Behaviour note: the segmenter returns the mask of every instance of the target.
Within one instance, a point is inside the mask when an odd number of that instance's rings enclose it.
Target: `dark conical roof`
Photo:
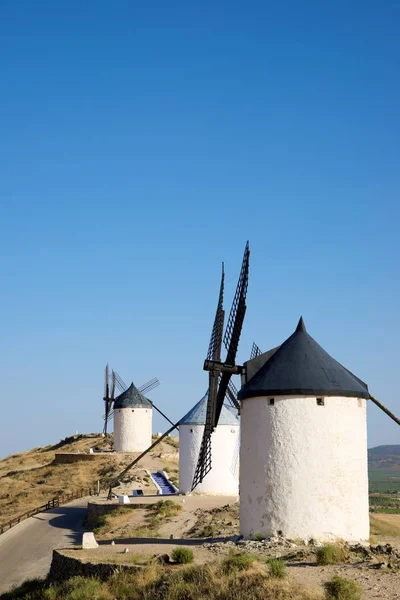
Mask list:
[[[365,398],[369,398],[368,386],[349,371],[328,354],[307,332],[302,317],[295,331],[240,390],[238,398],[242,400],[248,398],[262,396],[296,395],[329,396],[339,396]]]
[[[152,408],[152,404],[136,387],[132,382],[128,389],[126,390],[115,399],[114,405],[114,409],[129,408]]]
[[[205,425],[206,421],[208,394],[208,389],[206,393],[203,397],[179,422],[180,425]],[[223,404],[218,422],[218,426],[223,425],[238,425],[239,423],[235,415]]]

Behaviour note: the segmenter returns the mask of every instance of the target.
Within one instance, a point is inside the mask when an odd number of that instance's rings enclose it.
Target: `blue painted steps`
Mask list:
[[[155,473],[150,474],[154,482],[158,485],[161,490],[161,494],[164,495],[176,495],[177,493],[175,489],[171,483],[169,481],[165,475],[159,471]]]

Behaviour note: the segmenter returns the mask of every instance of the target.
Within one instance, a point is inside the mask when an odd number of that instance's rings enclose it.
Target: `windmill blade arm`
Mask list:
[[[115,373],[116,372],[112,371],[111,378],[111,392],[110,396],[113,401],[115,397],[115,392],[116,380]]]
[[[370,393],[370,398],[375,405],[377,406],[395,422],[399,425],[400,425],[400,419],[397,417],[385,406],[371,394]]]
[[[192,491],[203,481],[205,477],[210,471],[212,467],[211,440],[211,434],[212,432],[204,430],[203,436],[202,440],[197,464],[196,469],[193,480],[191,490]]]
[[[147,393],[160,385],[160,380],[159,382],[158,378],[153,378],[153,379],[147,382],[140,387],[138,388],[141,393]]]
[[[165,419],[172,425],[174,425],[174,423],[158,408],[154,403],[150,401],[152,403],[152,407]],[[180,429],[178,428],[180,427],[176,426],[177,429]]]
[[[223,341],[228,353],[226,361],[229,364],[234,364],[241,331],[246,310],[246,298],[248,285],[249,265],[249,259],[250,255],[249,242],[247,242],[245,248],[240,274],[234,298],[229,316]]]
[[[109,365],[107,364],[105,368],[105,372],[104,391],[104,397],[105,399],[109,397]]]
[[[240,409],[240,402],[238,401],[237,394],[238,393],[236,388],[233,383],[230,380],[226,391],[226,396],[229,400],[234,408],[239,411]]]
[[[262,354],[262,352],[261,350],[256,343],[253,342],[250,355],[250,360],[251,360]]]
[[[220,415],[228,388],[231,376],[231,373],[222,373],[219,384],[216,402],[216,406],[213,425],[213,428],[217,427]]]
[[[179,425],[179,421],[174,424],[148,448],[129,464],[127,466],[119,475],[112,478],[118,480],[123,478],[131,468],[137,464],[144,456],[152,450],[168,435],[175,429],[177,429]],[[112,490],[112,486],[110,486],[110,491]]]
[[[224,296],[224,266],[222,263],[222,271],[218,303],[211,336],[207,355],[207,359],[220,360],[224,322],[223,298]]]
[[[116,371],[114,371],[116,384],[118,387],[122,392],[126,391],[127,387],[128,387]]]
[[[209,371],[209,383],[206,418],[201,445],[192,484],[192,492],[199,483],[201,483],[211,468],[211,435],[213,431],[216,411],[216,405],[219,381],[220,377],[218,372],[214,371]]]
[[[107,435],[107,426],[109,421],[110,421],[112,410],[112,402],[110,398],[106,398],[105,401],[105,409],[104,422],[103,433]]]

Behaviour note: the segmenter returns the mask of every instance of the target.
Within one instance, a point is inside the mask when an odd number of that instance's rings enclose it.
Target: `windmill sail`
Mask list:
[[[220,362],[221,347],[223,324],[223,298],[224,270],[222,274],[219,299],[206,361],[204,366],[209,372],[209,386],[206,421],[196,469],[193,480],[192,490],[200,483],[212,468],[211,435],[217,425],[224,401],[229,389],[230,378],[235,371],[235,361],[242,327],[246,310],[246,297],[248,284],[249,262],[250,249],[247,241],[244,253],[241,270],[223,341],[227,351],[225,363]]]
[[[262,352],[258,345],[253,342],[250,356],[250,360],[251,360],[262,354]]]

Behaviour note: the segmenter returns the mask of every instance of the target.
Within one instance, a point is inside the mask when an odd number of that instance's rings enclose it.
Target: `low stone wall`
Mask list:
[[[49,576],[52,581],[64,581],[76,576],[91,577],[95,577],[104,580],[108,579],[116,570],[121,571],[134,571],[141,568],[139,565],[132,565],[84,562],[76,558],[64,555],[61,550],[53,550],[52,560],[50,570]]]
[[[77,454],[69,453],[56,453],[54,459],[53,464],[67,464],[86,461],[91,461],[95,460],[100,456],[104,459],[104,455],[99,454],[99,455],[94,454],[76,453]]]
[[[93,528],[96,524],[99,517],[107,514],[111,512],[121,506],[125,509],[132,509],[145,508],[149,507],[149,504],[142,503],[128,504],[120,505],[113,502],[107,503],[98,503],[88,501],[88,509],[87,516],[85,522],[86,527]]]

